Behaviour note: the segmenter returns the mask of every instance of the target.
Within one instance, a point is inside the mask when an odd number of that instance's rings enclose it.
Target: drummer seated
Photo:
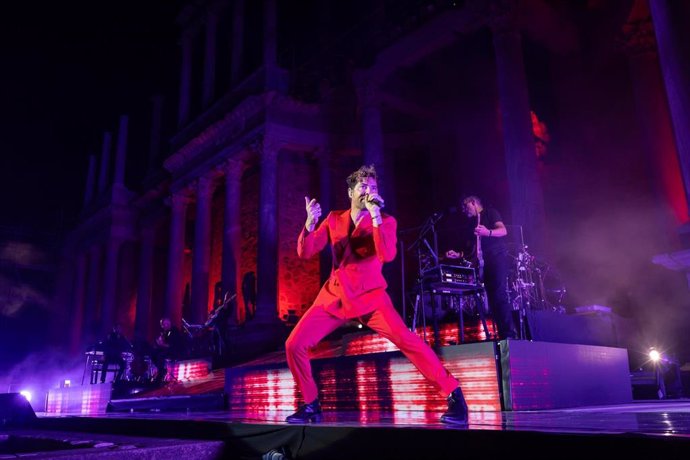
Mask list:
[[[107,373],[111,365],[116,364],[117,370],[113,382],[121,381],[124,374],[126,363],[123,355],[131,352],[131,345],[122,334],[119,325],[115,325],[103,344],[103,351],[104,355],[101,372],[100,383],[105,383]]]

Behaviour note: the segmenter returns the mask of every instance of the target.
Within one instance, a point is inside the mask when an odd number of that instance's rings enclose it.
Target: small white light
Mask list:
[[[364,327],[363,326],[360,322],[360,324],[357,325],[359,326],[356,326],[360,329]]]
[[[652,348],[649,352],[649,357],[652,362],[657,362],[661,360],[661,355],[656,349]]]
[[[26,390],[23,390],[19,393],[29,402],[30,402],[32,398],[32,395],[30,391]]]

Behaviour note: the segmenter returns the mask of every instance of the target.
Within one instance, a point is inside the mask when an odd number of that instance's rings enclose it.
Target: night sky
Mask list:
[[[120,114],[130,114],[130,127],[128,177],[135,179],[148,151],[148,133],[151,110],[150,97],[156,92],[175,96],[178,76],[177,27],[175,21],[180,2],[173,0],[152,0],[84,1],[64,2],[12,2],[7,4],[0,20],[0,60],[3,69],[0,73],[0,196],[3,202],[0,217],[0,257],[3,263],[0,275],[0,360],[4,368],[19,361],[30,352],[39,350],[47,340],[51,320],[52,274],[44,270],[25,270],[13,265],[13,257],[33,257],[54,270],[58,259],[61,239],[76,221],[83,202],[89,154],[100,155],[104,129],[112,131],[115,139]],[[28,301],[12,302],[21,286],[37,288]],[[6,250],[18,240],[27,241],[26,251]]]
[[[156,91],[167,91],[175,86],[177,51],[175,18],[179,2],[164,0],[133,1],[129,0],[94,2],[82,0],[66,2],[12,2],[2,17],[1,35],[3,71],[0,75],[1,124],[0,147],[1,195],[4,199],[0,224],[50,231],[71,226],[82,202],[89,153],[100,154],[103,130],[116,131],[119,114],[130,114],[130,126],[148,124],[150,115],[149,97]],[[131,145],[131,150],[146,152],[148,145]]]

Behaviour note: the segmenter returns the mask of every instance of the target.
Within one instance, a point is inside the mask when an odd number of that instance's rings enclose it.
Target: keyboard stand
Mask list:
[[[464,297],[471,296],[475,296],[476,307],[487,341],[493,338],[489,330],[486,319],[487,303],[487,299],[486,292],[483,286],[476,286],[472,288],[447,286],[440,286],[437,284],[428,288],[431,295],[434,333],[435,343],[440,345],[438,321],[436,313],[436,296],[448,296],[457,297],[459,304],[458,313],[458,337],[459,343],[465,343],[464,325],[463,310],[462,306],[465,301]]]

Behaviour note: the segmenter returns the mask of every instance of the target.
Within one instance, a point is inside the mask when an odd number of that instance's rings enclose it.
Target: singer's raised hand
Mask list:
[[[305,228],[309,231],[313,231],[315,226],[319,219],[321,215],[321,210],[320,205],[315,198],[310,200],[309,197],[305,196],[305,206],[307,214],[307,219],[305,224]]]
[[[374,192],[375,193],[370,193],[366,195],[364,203],[368,211],[373,214],[379,212],[380,208],[384,208],[384,200],[379,194]]]

